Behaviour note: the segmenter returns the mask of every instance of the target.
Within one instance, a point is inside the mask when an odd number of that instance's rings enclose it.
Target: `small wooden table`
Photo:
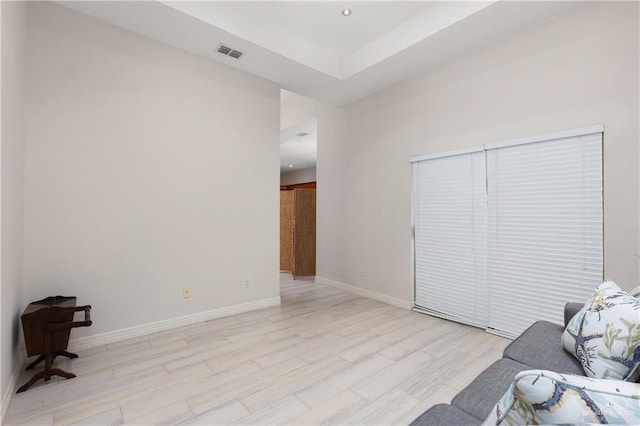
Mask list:
[[[52,368],[56,356],[64,356],[77,359],[78,355],[66,351],[71,328],[91,326],[92,322],[90,318],[91,305],[76,307],[76,297],[55,296],[46,298],[29,304],[21,317],[27,352],[28,357],[39,355],[38,359],[27,366],[25,370],[31,370],[44,359],[45,363],[44,370],[35,374],[27,383],[18,389],[17,393],[25,391],[36,382],[41,379],[48,381],[55,375],[67,378],[72,378],[76,375],[59,369]],[[84,311],[85,315],[84,321],[73,321],[74,314],[79,311]]]

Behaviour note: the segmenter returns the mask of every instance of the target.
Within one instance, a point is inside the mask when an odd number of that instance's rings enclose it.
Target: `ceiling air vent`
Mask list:
[[[295,134],[297,135],[295,136],[302,137],[309,135],[309,133],[303,131]]]
[[[220,53],[233,58],[238,59],[243,55],[243,52],[236,50],[222,44],[219,44],[216,50]]]

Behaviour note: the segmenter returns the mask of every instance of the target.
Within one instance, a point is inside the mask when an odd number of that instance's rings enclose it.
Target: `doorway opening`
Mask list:
[[[280,273],[290,273],[293,279],[301,277],[314,277],[316,272],[316,194],[317,184],[316,177],[317,155],[317,118],[315,114],[315,101],[282,89],[281,94],[280,170]]]

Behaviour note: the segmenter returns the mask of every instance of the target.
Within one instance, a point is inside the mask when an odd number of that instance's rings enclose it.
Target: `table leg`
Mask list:
[[[26,368],[26,370],[32,370],[34,367],[45,359],[45,357],[44,355],[40,355],[36,360],[29,364]]]
[[[72,359],[78,358],[78,355],[64,350],[62,351],[58,351],[54,353],[53,354],[53,358],[54,362],[57,356],[64,356],[69,358]],[[45,360],[45,356],[44,355],[40,355],[37,359],[28,365],[25,369],[26,370],[31,370],[38,364],[44,360]]]
[[[50,369],[52,370],[47,370],[39,372],[32,377],[27,383],[19,388],[16,393],[20,393],[25,391],[39,380],[44,379],[45,381],[49,381],[51,377],[55,375],[63,377],[67,379],[73,378],[77,375],[58,369]]]

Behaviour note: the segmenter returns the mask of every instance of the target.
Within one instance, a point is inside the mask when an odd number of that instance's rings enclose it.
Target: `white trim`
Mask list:
[[[475,146],[446,151],[432,154],[419,155],[415,155],[410,157],[410,162],[417,162],[421,161],[434,159],[439,158],[448,157],[483,151],[485,149],[484,145]]]
[[[373,291],[359,287],[325,278],[317,276],[315,278],[315,282],[344,290],[348,292],[379,301],[408,310],[412,309],[414,305],[414,301],[409,301]]]
[[[582,136],[604,132],[604,125],[601,124],[580,128],[561,131],[540,135],[519,138],[497,142],[485,144],[485,150],[494,149],[512,146],[553,140],[573,137]]]
[[[484,329],[487,333],[495,335],[506,338],[512,340],[513,340],[518,337],[518,335],[499,330],[492,328],[488,327]]]
[[[273,306],[278,306],[282,303],[279,296],[236,305],[230,306],[155,322],[85,337],[74,339],[69,342],[69,350],[81,350],[95,347],[131,338],[145,335],[160,331],[176,328],[209,320],[260,309]]]
[[[430,309],[415,305],[412,309],[414,312],[455,322],[467,325],[485,330],[486,326],[484,325],[464,320],[464,319],[451,315],[447,315],[447,314]]]
[[[559,139],[572,137],[583,136],[604,132],[604,123],[590,126],[554,132],[546,134],[525,137],[489,143],[480,145],[441,152],[437,153],[420,155],[414,155],[409,158],[411,163],[440,158],[466,154],[471,153],[506,147]]]
[[[18,358],[16,364],[16,366],[6,391],[4,395],[2,395],[2,405],[0,413],[0,424],[4,424],[4,420],[8,410],[11,400],[17,389],[18,385],[18,380],[23,367],[24,367],[25,361],[22,350],[16,350],[15,356]]]

